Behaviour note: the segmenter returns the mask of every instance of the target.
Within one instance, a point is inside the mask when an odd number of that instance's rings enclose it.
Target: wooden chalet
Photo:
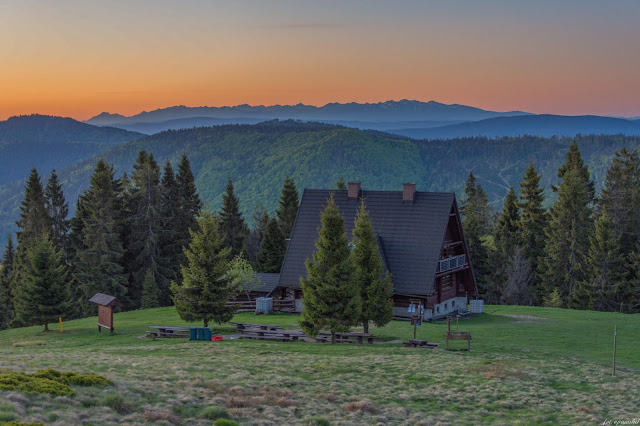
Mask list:
[[[294,226],[277,286],[270,294],[276,299],[294,299],[297,312],[302,310],[300,278],[306,275],[305,260],[313,254],[320,224],[320,215],[331,193],[334,192],[334,201],[345,219],[346,231],[350,238],[361,197],[364,199],[374,230],[377,235],[379,249],[386,268],[393,276],[394,291],[395,317],[409,317],[407,309],[411,301],[417,301],[425,306],[424,319],[444,316],[452,312],[465,311],[469,295],[477,296],[477,288],[471,265],[471,261],[464,237],[455,194],[451,193],[420,192],[415,190],[415,184],[404,184],[402,191],[363,191],[358,182],[349,182],[347,190],[327,190],[305,189]]]

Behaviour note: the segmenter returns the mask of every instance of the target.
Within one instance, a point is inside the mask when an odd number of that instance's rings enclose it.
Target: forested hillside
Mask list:
[[[547,188],[557,180],[556,174],[572,139],[527,137],[497,139],[477,138],[425,141],[418,141],[376,132],[369,132],[324,124],[289,121],[274,121],[253,125],[233,125],[164,132],[116,147],[104,154],[105,161],[113,164],[118,176],[130,169],[139,149],[151,150],[159,163],[169,160],[176,164],[183,151],[189,155],[199,191],[204,201],[214,208],[219,208],[228,177],[233,179],[242,210],[248,217],[256,206],[264,206],[272,213],[276,207],[282,183],[287,175],[293,177],[299,190],[306,187],[324,188],[334,186],[337,178],[361,181],[364,189],[398,190],[403,182],[416,182],[418,191],[455,191],[460,197],[469,170],[473,172],[488,194],[490,201],[499,206],[509,187],[517,185],[531,160],[542,175],[541,185]],[[578,138],[580,149],[598,187],[615,151],[624,146],[634,148],[640,144],[640,137],[608,136],[583,136]],[[4,240],[17,217],[17,208],[25,187],[23,181],[0,186],[0,239]],[[67,198],[72,203],[86,186],[96,158],[82,161],[59,171]],[[22,171],[21,177],[26,179],[30,165]],[[46,177],[51,170],[41,169],[40,173]],[[547,189],[547,203],[554,199]]]
[[[12,117],[0,123],[0,185],[26,178],[31,167],[50,171],[53,167],[59,169],[109,149],[121,143],[134,140],[144,136],[139,133],[108,127],[98,127],[79,122],[70,118],[65,118],[37,115]]]

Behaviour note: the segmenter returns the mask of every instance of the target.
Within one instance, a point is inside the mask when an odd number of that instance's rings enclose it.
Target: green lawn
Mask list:
[[[640,390],[640,316],[531,307],[486,306],[486,314],[460,321],[460,330],[472,331],[472,352],[465,352],[466,342],[453,342],[454,351],[405,348],[393,341],[412,338],[412,327],[407,322],[396,322],[371,332],[383,339],[381,344],[361,346],[228,340],[221,342],[191,342],[185,339],[149,339],[141,337],[149,325],[185,325],[171,307],[115,314],[116,334],[97,333],[96,317],[64,323],[64,331],[41,332],[42,326],[0,331],[0,369],[30,372],[44,368],[104,375],[116,384],[106,388],[76,388],[75,396],[51,398],[47,395],[0,391],[0,419],[85,424],[154,423],[211,424],[215,418],[229,417],[241,424],[329,424],[360,423],[364,424],[507,423],[538,424],[551,423],[592,423],[612,419],[622,420],[640,417],[637,398]],[[239,314],[233,320],[297,327],[298,316],[286,314],[263,316]],[[418,326],[418,338],[442,343],[446,322]],[[613,326],[618,325],[618,377],[611,377]],[[224,325],[213,328],[215,333],[230,335],[235,327]]]

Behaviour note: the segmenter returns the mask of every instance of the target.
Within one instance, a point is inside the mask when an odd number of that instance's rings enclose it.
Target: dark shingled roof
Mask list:
[[[277,286],[280,278],[280,274],[276,273],[257,273],[253,274],[260,279],[260,287],[254,291],[259,292],[271,293]]]
[[[385,262],[392,274],[396,294],[409,295],[428,295],[433,293],[433,284],[444,235],[455,196],[451,193],[415,192],[414,201],[403,201],[402,191],[363,191],[359,195],[364,198],[378,241]],[[314,250],[320,224],[320,215],[332,190],[305,189],[280,275],[279,287],[300,287],[299,278],[306,275],[305,259],[310,258]],[[348,199],[347,190],[334,190],[334,200],[345,220],[346,231],[350,239],[360,199]]]
[[[100,305],[107,306],[121,306],[122,304],[121,302],[117,300],[114,296],[110,296],[105,294],[100,293],[96,293],[89,301]]]

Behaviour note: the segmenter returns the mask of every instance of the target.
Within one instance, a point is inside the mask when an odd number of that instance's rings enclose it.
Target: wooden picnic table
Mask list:
[[[247,329],[273,330],[280,330],[284,329],[280,326],[274,325],[260,324],[244,323],[234,322],[230,322],[230,324],[236,325],[237,331],[239,334],[243,334],[243,332]]]
[[[429,343],[425,340],[412,339],[406,342],[403,342],[405,346],[415,348],[420,347],[433,349],[439,345],[436,343]]]
[[[239,337],[244,338],[254,338],[260,340],[269,340],[292,341],[297,341],[306,334],[300,330],[265,330],[257,328],[255,329],[244,329],[242,335]]]
[[[147,333],[153,337],[178,337],[180,338],[189,337],[189,328],[185,327],[160,326],[150,326],[150,328],[158,331],[147,331]]]
[[[336,332],[336,341],[343,343],[354,343],[363,344],[365,339],[369,344],[373,344],[376,337],[369,333],[349,332]],[[320,332],[316,334],[322,337],[316,339],[317,342],[324,342],[328,341],[331,334],[330,332]]]

